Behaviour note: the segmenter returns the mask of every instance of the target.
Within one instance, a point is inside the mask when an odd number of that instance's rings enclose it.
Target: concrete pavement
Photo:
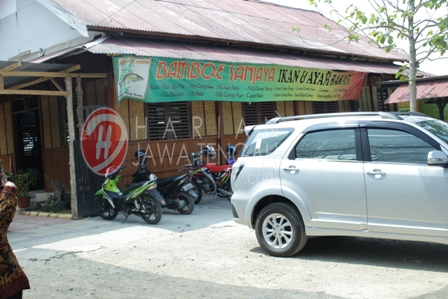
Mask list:
[[[109,243],[109,241],[101,240],[102,235],[112,235],[119,234],[121,242],[140,238],[141,231],[166,230],[176,232],[184,230],[202,229],[211,225],[232,220],[231,207],[227,199],[217,198],[212,204],[212,197],[208,196],[203,199],[200,204],[196,205],[192,215],[183,215],[173,210],[163,209],[163,215],[161,221],[155,225],[149,225],[140,218],[134,215],[129,216],[124,224],[125,217],[119,214],[115,220],[107,221],[99,217],[92,217],[76,220],[65,218],[16,214],[9,228],[8,237],[11,245],[19,258],[32,259],[37,258],[42,259],[65,252],[85,251],[104,246],[104,242]],[[112,237],[110,243],[117,242]],[[47,250],[38,250],[44,246]],[[52,244],[50,247],[45,244]]]
[[[68,217],[60,217],[37,215],[29,215],[17,213],[16,214],[7,232],[16,232],[33,229],[36,229],[44,227],[48,227],[54,225],[73,222],[74,220]]]

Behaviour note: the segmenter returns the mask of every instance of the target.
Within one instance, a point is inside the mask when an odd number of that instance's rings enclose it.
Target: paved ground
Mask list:
[[[8,232],[17,232],[27,230],[40,228],[60,224],[72,222],[75,220],[65,218],[51,217],[24,215],[17,213],[14,217],[13,221],[10,226]]]
[[[17,215],[10,228],[9,239],[20,263],[29,277],[32,289],[24,292],[24,299],[59,298],[103,298],[107,299],[140,298],[205,298],[209,299],[236,298],[242,299],[289,298],[325,299],[356,298],[419,299],[448,298],[448,247],[444,245],[424,243],[342,237],[312,238],[300,254],[290,258],[276,258],[266,255],[258,245],[253,231],[232,221],[230,203],[220,198],[211,205],[211,199],[207,198],[197,205],[192,215],[181,215],[176,212],[166,211],[158,225],[149,225],[139,218],[131,215],[123,225],[124,216],[120,216],[110,222],[97,217],[76,220]]]

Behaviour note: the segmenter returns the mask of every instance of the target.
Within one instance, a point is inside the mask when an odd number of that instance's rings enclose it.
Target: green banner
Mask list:
[[[162,58],[156,57],[141,57],[127,56],[125,57],[114,57],[114,69],[119,103],[124,99],[129,99],[148,102],[201,101],[226,101],[249,102],[301,100],[310,101],[358,100],[367,73],[351,72],[344,72],[275,65],[226,63],[225,62]]]

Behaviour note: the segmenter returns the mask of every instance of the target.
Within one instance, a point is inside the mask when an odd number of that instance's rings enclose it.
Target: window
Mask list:
[[[424,129],[425,129],[444,141],[444,142],[448,144],[448,125],[446,122],[438,120],[426,120],[424,121],[416,122],[416,124]]]
[[[332,113],[339,112],[338,103],[337,101],[332,101],[330,102],[313,102],[313,108],[314,114],[327,113]]]
[[[263,156],[268,155],[275,151],[290,135],[294,130],[291,128],[281,128],[283,129],[269,130],[258,130],[253,132],[248,139],[245,144],[241,155],[242,157],[253,156]]]
[[[191,106],[189,102],[171,102],[169,103],[147,103],[146,106],[148,126],[148,140],[178,139],[191,138]]]
[[[436,149],[421,139],[409,133],[401,131],[388,129],[368,129],[368,137],[370,148],[370,152],[371,160],[375,162],[387,162],[410,163],[427,164],[427,153]]]
[[[275,102],[258,102],[254,103],[253,102],[249,103],[243,103],[243,113],[245,125],[249,125],[264,124],[268,120],[272,118],[276,117],[275,110]]]
[[[356,150],[355,133],[354,129],[340,129],[336,130],[328,130],[315,132],[311,132],[304,136],[295,147],[295,159],[316,159],[339,160],[356,160]]]

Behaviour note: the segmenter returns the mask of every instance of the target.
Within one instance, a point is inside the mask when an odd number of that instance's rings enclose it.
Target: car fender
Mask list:
[[[283,195],[284,197],[289,199],[298,209],[302,217],[305,226],[309,227],[311,226],[310,221],[311,223],[311,214],[308,208],[308,207],[303,200],[302,197],[293,190],[289,188],[282,187]]]
[[[245,214],[246,219],[252,219],[255,207],[259,202],[263,198],[269,196],[277,196],[284,197],[296,206],[300,213],[304,222],[305,226],[309,226],[311,220],[311,216],[309,211],[307,207],[301,198],[291,190],[283,190],[282,186],[279,181],[274,184],[270,184],[263,187],[257,189],[252,195],[249,200],[247,204],[246,215]]]
[[[253,228],[250,219],[252,219],[255,207],[259,202],[262,198],[269,196],[283,196],[280,183],[278,181],[278,183],[266,185],[264,187],[258,188],[255,190],[250,190],[256,192],[252,193],[250,198],[248,201],[246,206],[245,217],[248,221],[247,221],[251,228]]]

